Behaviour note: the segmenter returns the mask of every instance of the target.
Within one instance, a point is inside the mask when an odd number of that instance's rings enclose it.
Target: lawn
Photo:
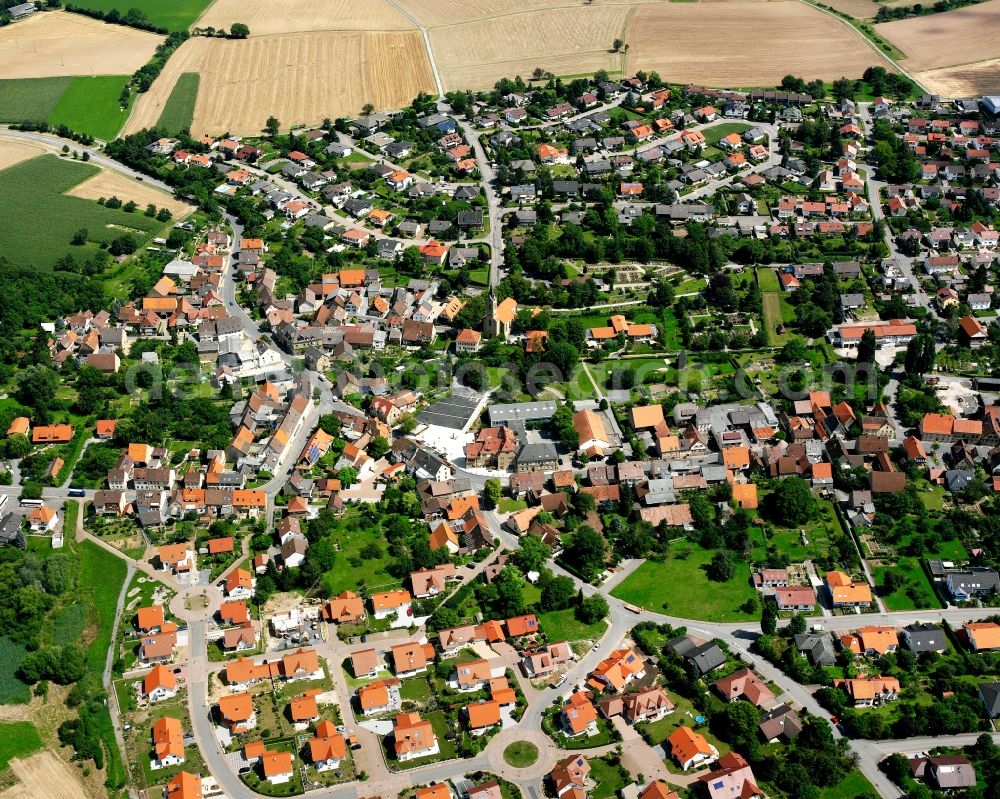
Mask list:
[[[184,30],[194,23],[209,4],[211,0],[174,0],[167,2],[160,0],[126,0],[122,3],[117,0],[80,0],[76,4],[81,7],[106,12],[116,8],[122,15],[135,8],[142,13],[150,24],[172,31]]]
[[[510,498],[503,498],[499,501],[498,510],[501,513],[512,513],[523,510],[527,508],[527,502],[523,500],[518,500]]]
[[[621,766],[610,764],[605,758],[594,758],[589,761],[591,768],[590,779],[594,781],[596,787],[590,793],[591,799],[611,799],[617,795],[619,790],[624,787],[627,777]]]
[[[795,310],[788,302],[780,286],[776,270],[767,268],[757,269],[757,276],[758,284],[763,296],[764,316],[764,326],[769,345],[774,346],[783,344],[787,339],[787,334],[778,335],[775,328],[782,324],[787,324],[795,319]]]
[[[170,135],[178,135],[182,130],[189,129],[192,122],[195,104],[199,87],[200,77],[198,73],[183,73],[174,86],[164,106],[158,121],[156,125]]]
[[[840,532],[841,528],[833,504],[824,499],[818,499],[820,514],[816,519],[801,527],[787,528],[768,526],[767,538],[771,548],[782,553],[788,557],[789,561],[795,563],[827,556],[831,535]],[[804,543],[800,531],[805,529],[805,538],[808,543]],[[761,497],[763,501],[766,495],[762,493]]]
[[[70,189],[98,172],[97,166],[62,159],[54,155],[42,155],[0,171],[0,206],[7,211],[0,219],[0,241],[4,241],[4,255],[14,263],[34,265],[38,268],[51,269],[61,257],[71,253],[81,258],[97,253],[99,245],[106,244],[127,233],[132,233],[143,245],[163,224],[140,213],[127,213],[120,209],[108,209],[94,201],[63,195]],[[71,244],[74,234],[85,229],[87,244],[77,246]]]
[[[921,500],[925,508],[929,511],[942,511],[944,507],[945,490],[943,486],[931,485],[927,480],[921,480],[917,482],[917,488]]]
[[[865,776],[855,769],[835,785],[823,789],[820,793],[820,799],[842,799],[846,797],[871,796],[876,795],[875,789]]]
[[[714,552],[703,549],[693,543],[681,542],[672,546],[669,558],[662,562],[646,561],[621,584],[612,591],[612,595],[619,599],[653,611],[664,611],[672,615],[692,619],[723,622],[745,621],[758,618],[757,612],[747,613],[740,609],[742,604],[756,595],[750,581],[750,565],[736,560],[733,578],[725,582],[710,581],[704,569],[712,559]]]
[[[74,79],[70,77],[51,77],[8,80],[0,80],[0,122],[11,123],[30,121],[46,122],[62,96]]]
[[[922,566],[919,558],[910,556],[898,556],[892,570],[902,574],[906,580],[898,590],[890,594],[879,593],[889,611],[906,611],[920,609],[939,608],[941,604]],[[882,586],[888,567],[874,567],[872,572],[878,586]]]
[[[401,700],[406,701],[417,701],[421,702],[429,699],[431,695],[431,691],[430,686],[426,678],[422,676],[402,681],[399,690]]]
[[[90,605],[89,619],[98,626],[97,632],[87,649],[88,669],[101,674],[105,664],[108,650],[111,644],[117,603],[127,572],[125,562],[90,541],[84,541],[79,544],[79,557],[80,563],[79,586],[75,596],[79,599],[86,598]]]
[[[129,78],[125,76],[74,77],[48,117],[49,124],[63,124],[75,131],[87,133],[99,139],[110,140],[115,138],[128,116],[128,108],[122,108],[119,102],[120,95]]]
[[[551,642],[566,641],[597,640],[604,634],[607,626],[603,620],[591,625],[584,624],[575,617],[573,607],[558,611],[552,611],[540,614],[538,618],[541,629]]]
[[[42,747],[42,741],[34,725],[29,722],[23,721],[19,722],[0,723],[0,772],[5,771],[12,759],[26,757]]]
[[[740,122],[725,122],[702,130],[708,145],[715,145],[724,137],[732,133],[737,133],[741,134],[753,127],[751,124]]]
[[[324,574],[323,583],[328,595],[336,595],[345,590],[357,591],[363,587],[370,591],[389,590],[400,587],[400,582],[386,571],[390,561],[381,530],[370,523],[362,521],[360,511],[348,510],[333,529],[333,542],[338,550],[333,568]],[[378,544],[382,552],[379,558],[361,558],[361,551]]]
[[[757,270],[757,278],[759,287],[762,292],[778,292],[781,290],[776,271],[768,268],[762,268]]]
[[[504,751],[503,755],[506,762],[511,766],[517,768],[525,768],[535,763],[538,757],[538,749],[536,745],[526,741],[518,741],[509,745]]]

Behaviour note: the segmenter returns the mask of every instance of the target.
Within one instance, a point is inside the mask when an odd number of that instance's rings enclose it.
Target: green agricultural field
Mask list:
[[[748,614],[741,609],[741,605],[756,594],[750,582],[750,565],[736,560],[734,577],[727,582],[716,582],[708,579],[705,570],[715,553],[688,542],[680,542],[672,546],[668,559],[662,562],[646,561],[621,584],[611,592],[614,597],[650,610],[691,619],[722,622],[744,621],[758,618],[757,612]]]
[[[43,122],[48,120],[50,115],[62,96],[74,79],[70,77],[54,77],[8,80],[0,80],[0,122],[9,123],[17,123],[29,121]]]
[[[42,747],[42,741],[34,725],[29,722],[0,723],[0,774],[6,769],[12,759],[26,757]]]
[[[179,78],[163,107],[157,126],[170,135],[178,135],[182,130],[189,129],[192,122],[199,85],[200,77],[198,73],[183,73]]]
[[[81,7],[106,12],[116,9],[123,15],[134,8],[144,14],[150,24],[172,31],[184,30],[193,24],[209,4],[211,0],[172,0],[168,2],[161,0],[78,0],[77,5]]]
[[[49,124],[64,124],[73,130],[89,134],[99,139],[110,140],[115,138],[128,116],[128,109],[120,107],[119,98],[129,78],[125,76],[97,76],[93,77],[74,77],[48,117]]]
[[[0,206],[7,211],[0,219],[0,241],[4,241],[4,254],[14,263],[30,264],[40,268],[51,269],[59,259],[68,254],[84,258],[95,252],[101,244],[107,244],[124,234],[132,234],[142,246],[163,224],[140,213],[129,214],[119,209],[108,209],[93,201],[64,195],[69,189],[98,172],[98,168],[92,165],[62,159],[54,155],[44,155],[20,163],[0,172]],[[75,233],[86,229],[87,244],[75,246],[71,243]]]
[[[33,121],[58,125],[63,124],[75,131],[89,134],[100,139],[109,140],[115,137],[127,118],[128,110],[120,108],[119,97],[128,76],[97,76],[93,77],[64,77],[0,80],[0,122],[13,123]]]

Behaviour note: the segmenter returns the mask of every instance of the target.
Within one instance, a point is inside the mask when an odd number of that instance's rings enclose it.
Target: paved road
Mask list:
[[[930,299],[914,273],[914,260],[900,252],[896,245],[892,232],[886,223],[882,206],[881,193],[887,184],[875,178],[873,165],[866,165],[866,181],[872,215],[875,220],[883,224],[886,243],[894,260],[909,283],[919,305],[925,309],[930,309]],[[873,128],[873,120],[871,116],[871,103],[863,102],[858,104],[859,118],[862,122],[867,136],[871,136]]]
[[[84,146],[76,142],[49,134],[34,132],[13,130],[7,127],[0,127],[0,138],[23,141],[42,146],[51,152],[61,154],[63,145],[69,146],[70,150],[89,154],[91,162],[100,166],[120,173],[172,194],[174,190],[165,183],[130,168],[121,163],[102,154],[99,148],[92,146]]]

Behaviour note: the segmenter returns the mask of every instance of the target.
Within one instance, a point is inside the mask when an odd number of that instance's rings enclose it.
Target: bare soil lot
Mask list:
[[[67,194],[77,197],[94,200],[115,196],[124,202],[133,201],[142,209],[151,203],[160,208],[165,207],[169,209],[175,218],[185,216],[193,210],[191,206],[156,188],[134,180],[117,172],[103,170],[97,174],[70,189]]]
[[[414,29],[414,25],[384,0],[280,0],[216,0],[195,23],[195,27],[214,27],[228,30],[233,23],[242,22],[248,26],[253,37],[286,33],[328,30],[352,30],[369,31]]]
[[[85,75],[117,75],[130,74],[148,61],[163,37],[124,26],[108,24],[76,14],[58,11],[36,14],[28,19],[0,29],[0,74],[4,79]]]
[[[182,44],[150,91],[140,98],[126,128],[127,133],[155,124],[177,78],[184,72],[200,72],[200,83],[191,130],[194,134],[213,133],[255,134],[261,131],[268,117],[274,114],[280,121],[283,129],[296,124],[317,124],[325,118],[358,114],[366,102],[378,109],[396,108],[409,104],[420,91],[434,92],[434,84],[420,33],[416,31],[389,32],[329,31],[261,37],[242,41],[196,38]]]
[[[436,28],[431,31],[431,43],[446,89],[491,87],[499,78],[518,75],[528,78],[536,67],[558,74],[582,73],[601,69],[616,70],[621,68],[621,56],[610,52],[613,40],[622,36],[630,10],[628,6],[599,5],[595,4],[500,16]]]
[[[15,760],[11,762],[11,768],[20,783],[0,793],[0,799],[78,799],[89,795],[88,790],[72,768],[49,751],[41,751],[23,760]]]
[[[46,152],[44,148],[27,143],[18,142],[6,140],[0,140],[0,170],[4,169],[18,163]]]
[[[1000,0],[986,2],[950,11],[875,25],[876,31],[898,47],[906,56],[902,63],[907,69],[919,72],[941,67],[975,63],[1000,58]]]
[[[849,27],[828,15],[795,0],[777,0],[773,2],[735,2],[703,3],[664,3],[641,5],[631,17],[625,40],[629,45],[626,72],[631,74],[639,70],[656,71],[671,81],[703,83],[716,86],[775,86],[787,74],[792,73],[807,79],[832,80],[843,76],[858,77],[869,64],[885,64]]]
[[[1000,92],[1000,57],[980,62],[947,67],[916,73],[917,78],[931,91],[945,97],[969,97],[984,94],[994,94]]]

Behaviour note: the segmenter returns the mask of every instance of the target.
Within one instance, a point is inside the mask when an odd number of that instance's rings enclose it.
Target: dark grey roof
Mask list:
[[[541,442],[537,443],[527,443],[522,446],[517,456],[517,462],[519,466],[540,463],[544,463],[558,460],[558,452],[553,444],[546,442]]]
[[[937,651],[941,651],[947,648],[947,642],[943,628],[937,625],[928,622],[920,623],[915,622],[905,627],[903,633],[903,639],[908,648],[915,654]]]
[[[532,421],[552,418],[558,407],[556,401],[536,401],[534,402],[526,402],[490,405],[488,411],[491,425],[495,426],[499,424],[517,420],[522,421]]]
[[[800,652],[808,656],[813,665],[833,665],[836,661],[836,657],[830,637],[825,634],[806,633],[793,636],[795,643]]]
[[[708,642],[697,647],[688,654],[687,659],[692,662],[700,674],[705,674],[722,665],[726,662],[726,658],[725,654],[719,646],[713,642]]]
[[[991,683],[981,683],[979,687],[980,695],[991,718],[995,718],[1000,716],[1000,683],[995,682]]]

